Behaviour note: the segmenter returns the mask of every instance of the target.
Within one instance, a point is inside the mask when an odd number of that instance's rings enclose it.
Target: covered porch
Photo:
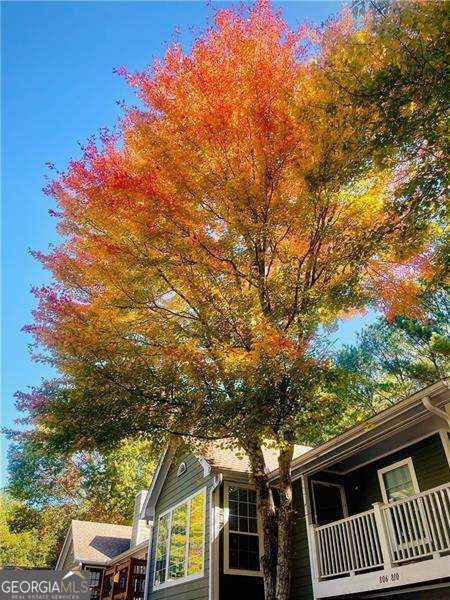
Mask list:
[[[312,526],[318,563],[319,597],[323,597],[371,589],[375,584],[388,587],[394,584],[402,585],[446,577],[450,574],[450,482],[428,491],[414,495],[406,499],[387,504],[377,503],[373,509],[321,526]],[[349,578],[337,583],[338,578]],[[364,579],[356,576],[366,573]]]
[[[411,401],[392,408],[370,422],[366,428],[355,428],[334,441],[334,447],[323,445],[304,467],[302,478],[314,594],[316,598],[350,596],[396,588],[442,581],[450,577],[450,440],[449,436],[450,396],[447,386],[437,385],[434,393],[423,398],[419,395]]]

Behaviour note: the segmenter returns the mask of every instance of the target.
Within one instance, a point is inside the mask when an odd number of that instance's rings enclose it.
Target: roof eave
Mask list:
[[[292,473],[293,479],[308,471],[308,467],[313,461],[323,457],[325,463],[325,458],[330,451],[336,452],[337,449],[349,442],[358,438],[367,437],[367,444],[373,439],[381,429],[388,426],[391,421],[416,404],[421,403],[422,399],[426,397],[432,397],[449,389],[449,379],[443,379],[417,392],[385,410],[364,421],[332,439],[312,449],[296,459],[292,461]],[[270,473],[270,480],[276,480],[278,476],[278,469]]]
[[[108,566],[110,566],[129,557],[132,557],[134,554],[146,549],[150,543],[148,538],[139,544],[107,560],[105,564]]]

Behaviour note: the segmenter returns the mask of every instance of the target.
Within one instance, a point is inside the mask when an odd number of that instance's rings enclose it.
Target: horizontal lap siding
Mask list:
[[[372,463],[353,472],[346,478],[346,493],[350,514],[354,514],[371,509],[374,502],[383,502],[377,471],[406,458],[411,457],[416,474],[420,490],[425,491],[446,483],[450,482],[450,471],[441,439],[437,433],[410,446]]]
[[[150,565],[149,600],[208,600],[209,552],[210,506],[209,491],[213,481],[213,476],[204,477],[203,469],[196,457],[191,454],[179,453],[174,459],[168,473],[156,506],[156,512],[152,542]],[[204,562],[204,577],[188,582],[179,584],[163,589],[153,590],[154,560],[159,515],[193,494],[207,486],[206,497],[205,549]],[[185,473],[177,478],[177,472],[179,465],[183,460],[188,468]]]
[[[61,570],[68,570],[72,568],[74,566],[75,562],[74,552],[73,548],[73,544],[71,541],[70,546],[67,555],[62,565],[61,566]]]
[[[292,577],[291,600],[313,600],[313,592],[312,588],[310,563],[307,534],[307,525],[305,517],[301,478],[293,482],[293,503],[295,511],[293,537],[292,566]]]

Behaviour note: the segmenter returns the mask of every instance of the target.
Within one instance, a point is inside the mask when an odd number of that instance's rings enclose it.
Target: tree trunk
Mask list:
[[[263,575],[265,600],[276,600],[277,552],[278,545],[277,524],[277,517],[272,494],[265,468],[265,463],[261,447],[255,444],[245,448],[251,465],[251,469],[258,495],[258,510],[260,515],[264,537],[264,553],[261,560]]]
[[[276,589],[275,596],[276,600],[289,600],[290,595],[291,575],[291,561],[292,541],[294,512],[292,504],[292,493],[291,468],[294,447],[292,443],[286,448],[281,451],[278,459],[279,465],[279,505],[277,522],[278,526],[278,544],[276,578]]]

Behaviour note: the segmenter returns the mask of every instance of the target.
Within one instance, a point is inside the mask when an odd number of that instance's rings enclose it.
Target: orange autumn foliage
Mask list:
[[[431,236],[416,236],[410,213],[398,213],[394,200],[397,183],[396,169],[374,169],[364,154],[365,126],[371,115],[340,100],[339,93],[324,73],[319,58],[312,60],[308,28],[292,31],[266,1],[252,7],[217,11],[214,25],[198,38],[187,54],[177,43],[147,71],[135,74],[118,69],[136,89],[143,108],[126,110],[117,137],[102,135],[100,146],[90,141],[81,160],[75,160],[48,190],[58,202],[60,232],[66,241],[42,261],[54,273],[55,287],[38,291],[39,305],[30,329],[58,367],[75,386],[81,381],[94,395],[95,386],[108,386],[112,398],[144,398],[134,405],[139,428],[145,424],[200,435],[210,428],[220,435],[231,428],[276,437],[285,428],[293,428],[298,409],[321,366],[313,352],[317,328],[370,303],[381,302],[387,311],[400,312],[413,306],[425,269],[419,258],[426,250]],[[348,15],[333,27],[348,28]],[[212,417],[211,406],[219,415],[217,423]]]

